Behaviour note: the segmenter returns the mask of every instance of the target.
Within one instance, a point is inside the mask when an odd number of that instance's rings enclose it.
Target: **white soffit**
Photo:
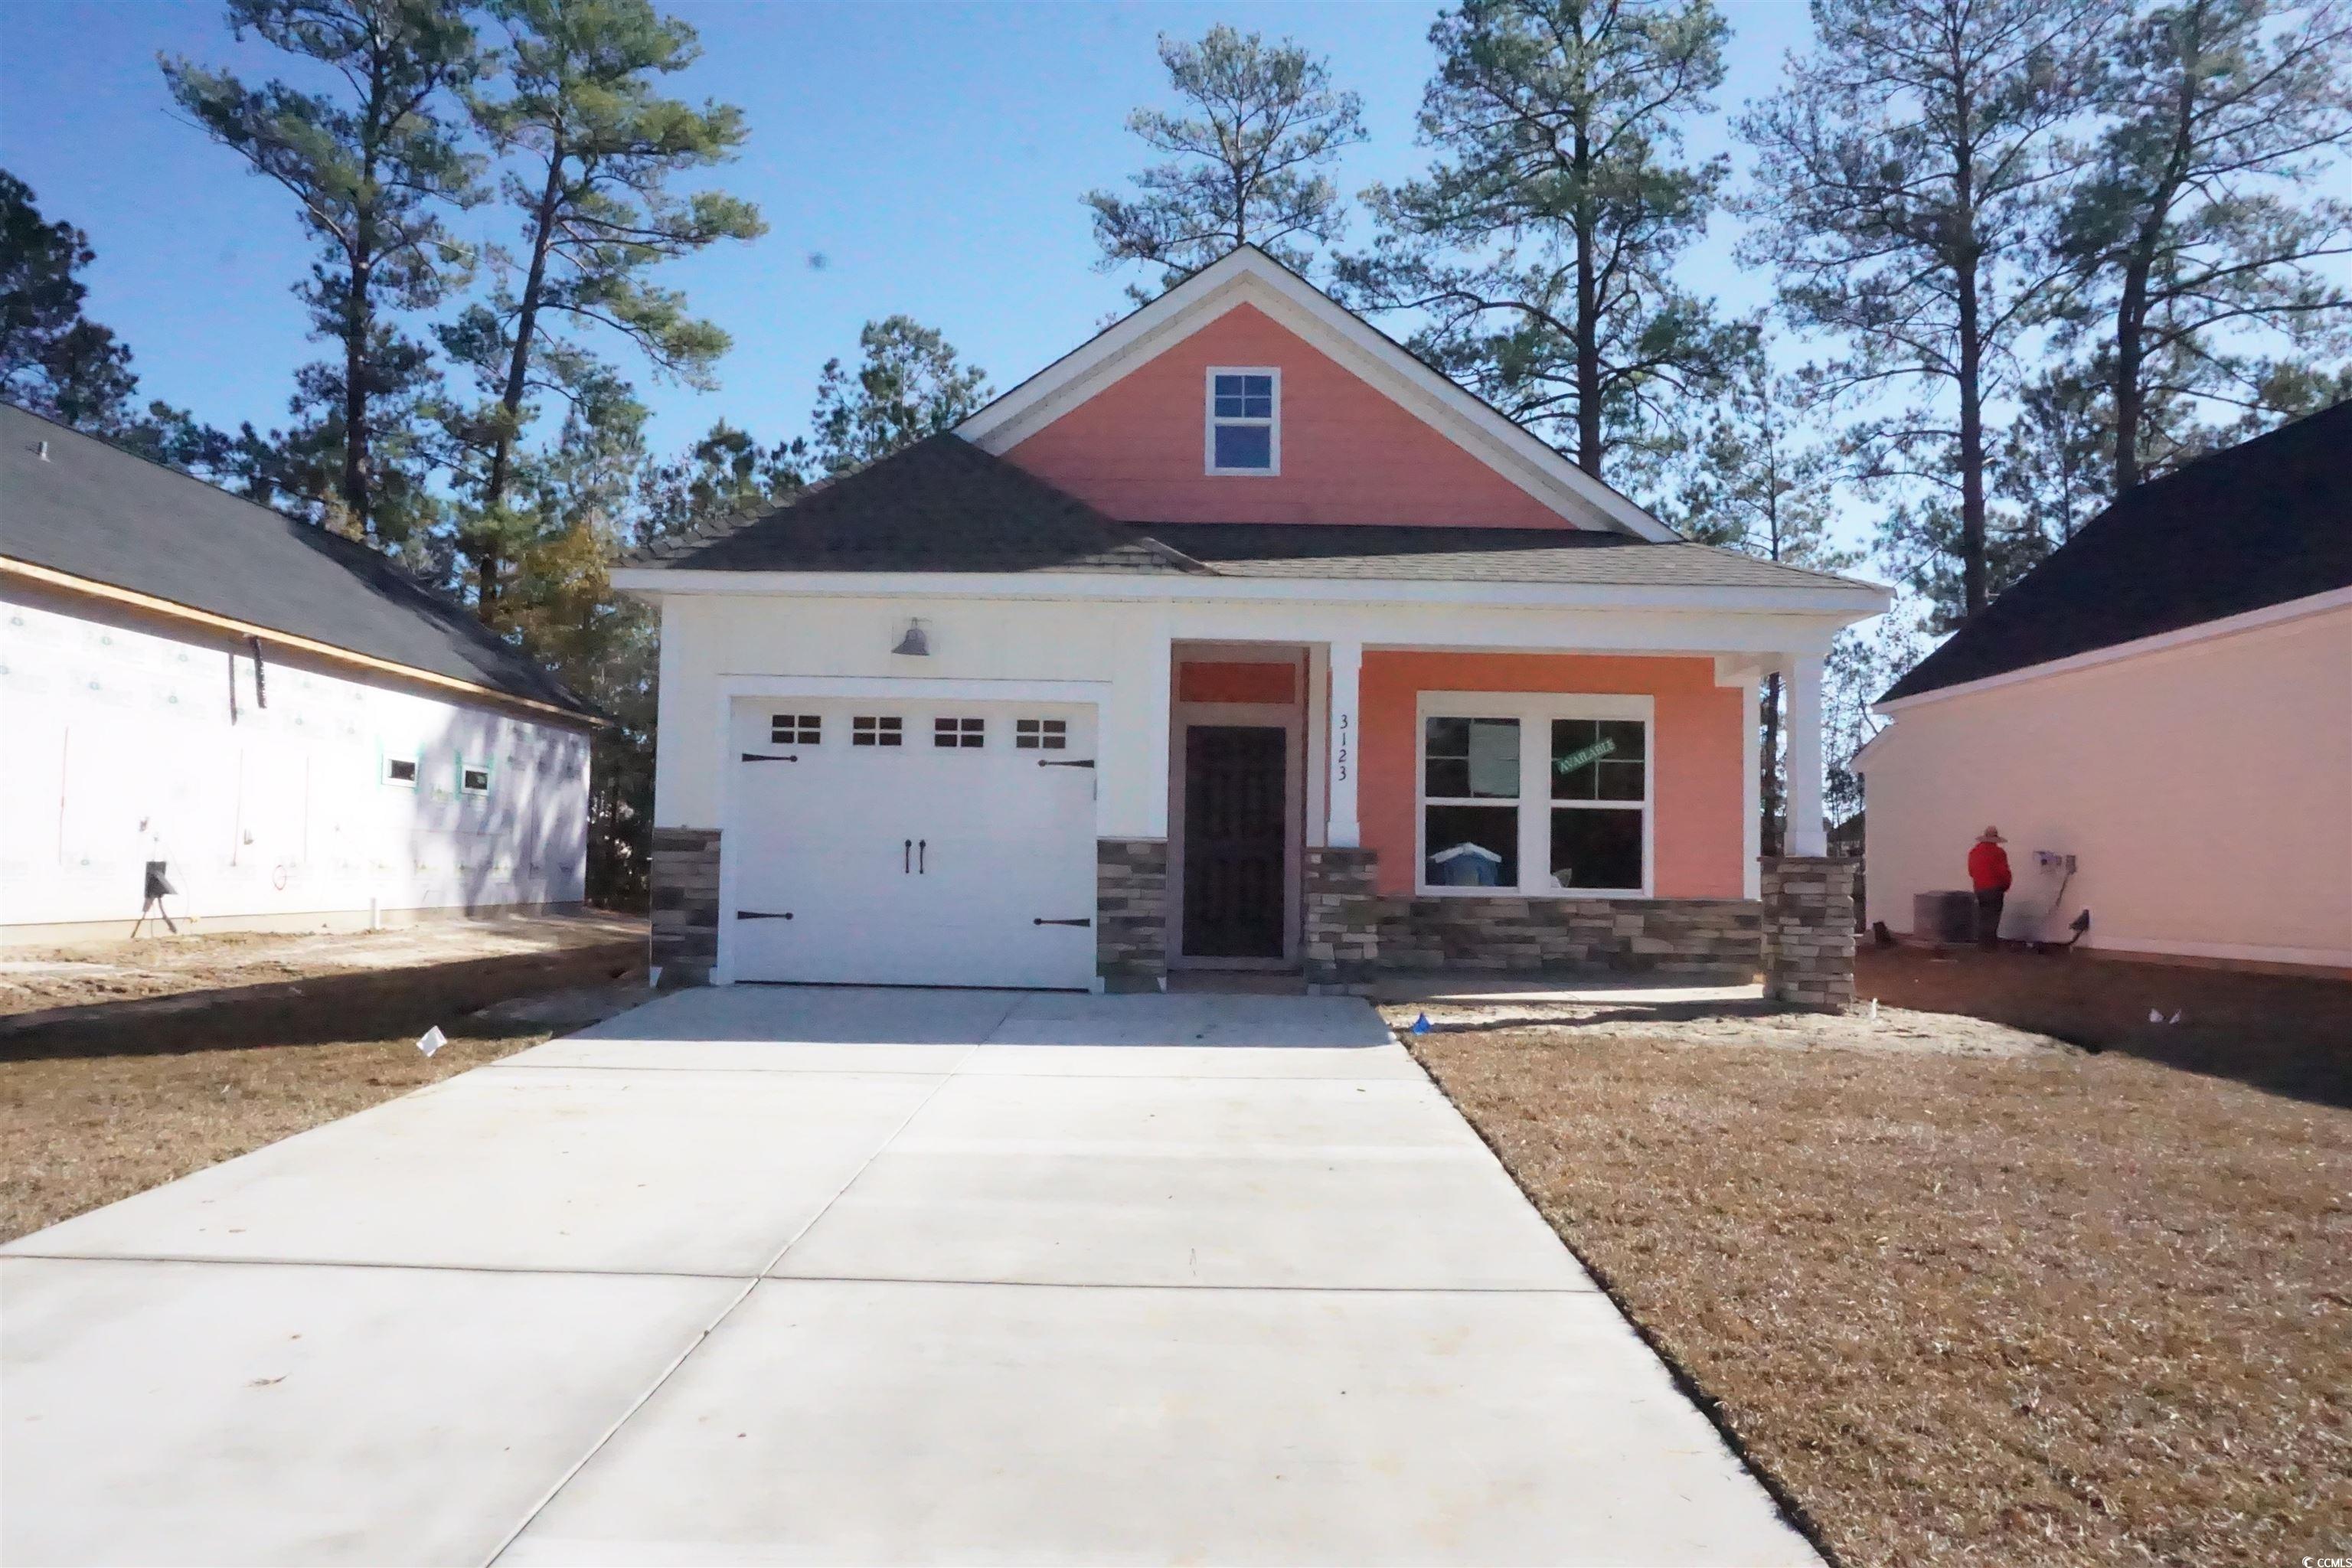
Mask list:
[[[1576,526],[1617,531],[1657,542],[1680,536],[1621,493],[1586,474],[1567,458],[1442,374],[1255,247],[1244,247],[1201,271],[993,401],[956,426],[956,433],[997,457],[1239,305],[1251,304]]]

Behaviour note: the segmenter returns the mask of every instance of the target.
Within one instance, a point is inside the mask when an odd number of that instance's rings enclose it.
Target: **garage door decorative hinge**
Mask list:
[[[1080,768],[1091,770],[1097,766],[1094,759],[1074,760],[1063,760],[1039,759],[1038,765],[1042,767],[1059,767]]]
[[[1090,927],[1092,923],[1091,918],[1050,919],[1040,917],[1033,919],[1033,926],[1055,926]]]
[[[799,760],[796,755],[764,754],[745,752],[741,754],[741,760],[748,763],[754,762],[778,762],[795,763]]]
[[[738,910],[733,917],[739,920],[792,920],[795,917],[790,911],[779,912]]]

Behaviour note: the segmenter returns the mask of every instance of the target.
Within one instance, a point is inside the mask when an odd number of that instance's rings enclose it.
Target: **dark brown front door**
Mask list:
[[[1186,731],[1183,952],[1196,958],[1281,959],[1284,955],[1286,731],[1276,727],[1192,726]]]

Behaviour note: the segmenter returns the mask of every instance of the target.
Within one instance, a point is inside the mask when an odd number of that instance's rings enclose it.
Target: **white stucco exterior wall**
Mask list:
[[[589,749],[585,732],[267,655],[267,706],[257,700],[252,656],[215,640],[179,638],[126,622],[85,618],[60,603],[0,597],[0,925],[13,935],[95,923],[128,929],[141,910],[144,862],[163,858],[179,892],[169,910],[229,926],[493,907],[576,903],[583,899]],[[386,782],[385,757],[413,756],[419,765],[414,788]],[[460,761],[492,773],[487,795],[460,790]]]
[[[1013,697],[1019,683],[1086,681],[1098,684],[1097,836],[1153,839],[1167,836],[1170,646],[1178,641],[1532,649],[1777,656],[1787,650],[1819,651],[1853,614],[1696,613],[1665,609],[1539,608],[1474,602],[1360,604],[1294,599],[1250,601],[1094,600],[967,596],[670,591],[663,593],[655,823],[661,827],[721,828],[727,687],[760,678],[1003,681]],[[889,652],[912,617],[921,618],[932,652],[919,658]]]
[[[1908,933],[1915,893],[1966,887],[1965,853],[1985,825],[2001,827],[2016,877],[2003,929],[2008,937],[2063,939],[2074,914],[2087,906],[2094,921],[2084,945],[2151,954],[2352,967],[2352,606],[2342,606],[1902,708],[1865,753],[1868,917]],[[2079,868],[2056,908],[2061,873],[2036,867],[2035,850],[2076,855]]]

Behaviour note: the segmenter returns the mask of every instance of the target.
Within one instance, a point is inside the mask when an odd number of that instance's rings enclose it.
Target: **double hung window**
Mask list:
[[[1280,472],[1280,372],[1273,368],[1213,368],[1208,372],[1205,465],[1207,473],[1275,475]]]
[[[1651,888],[1651,699],[1635,697],[1515,694],[1423,693],[1419,736],[1419,887],[1432,892],[1481,889],[1559,895],[1645,895]]]

